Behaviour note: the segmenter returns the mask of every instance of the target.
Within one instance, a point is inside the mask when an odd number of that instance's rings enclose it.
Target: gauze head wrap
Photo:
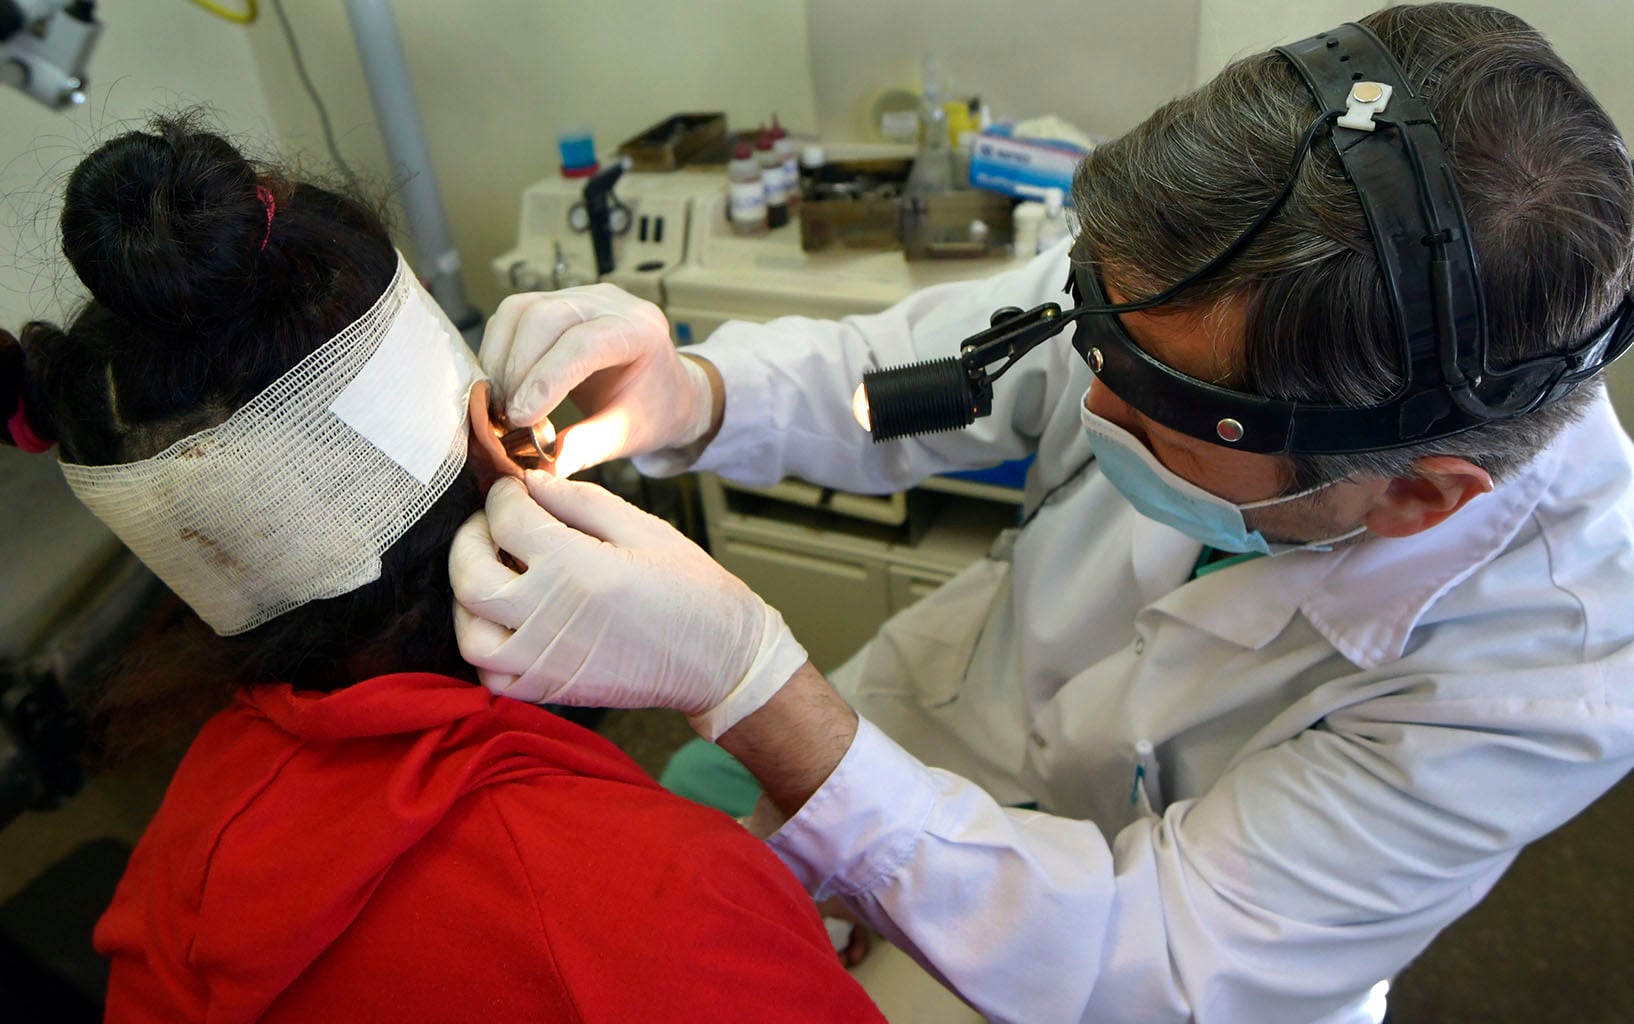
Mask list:
[[[380,577],[382,555],[440,497],[464,465],[467,449],[467,397],[480,372],[470,349],[400,257],[392,283],[369,310],[220,424],[184,438],[149,459],[111,466],[62,465],[67,482],[81,501],[217,633],[226,636],[246,631],[309,601],[347,593]]]

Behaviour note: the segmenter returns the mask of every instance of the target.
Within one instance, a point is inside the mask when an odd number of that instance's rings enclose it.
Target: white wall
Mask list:
[[[1211,78],[1231,60],[1265,50],[1277,45],[1298,40],[1362,16],[1387,4],[1374,0],[1202,0],[1199,21],[1199,42],[1194,69],[1193,83],[1200,84]]]
[[[695,0],[681,5],[640,0],[490,0],[479,4],[429,0],[396,0],[392,5],[454,240],[463,257],[467,289],[481,310],[491,313],[500,296],[487,263],[515,243],[522,187],[558,172],[556,131],[575,122],[589,126],[604,160],[625,139],[670,113],[722,109],[734,127],[769,121],[774,110],[791,130],[815,129],[804,0]],[[385,182],[394,179],[357,58],[349,19],[337,0],[284,0],[309,69],[334,121],[344,158]],[[252,32],[254,53],[285,144],[319,164],[328,164],[314,108],[300,86],[283,36],[267,3]]]
[[[62,187],[76,162],[99,142],[139,124],[149,112],[205,102],[216,109],[222,127],[267,142],[273,138],[273,124],[251,54],[246,30],[181,1],[99,4],[96,11],[105,28],[89,63],[89,103],[59,114],[12,88],[0,88],[0,281],[0,324],[15,328],[30,317],[57,318],[78,296],[77,284],[60,253],[56,229]]]
[[[1053,113],[1094,134],[1119,134],[1136,124],[1157,105],[1190,88],[1197,42],[1199,0],[1029,0],[1015,4],[938,0],[813,0],[809,8],[810,43],[818,119],[826,135],[854,138],[858,107],[881,88],[918,85],[921,57],[933,53],[942,76],[958,94],[978,94],[998,117],[1021,118]]]

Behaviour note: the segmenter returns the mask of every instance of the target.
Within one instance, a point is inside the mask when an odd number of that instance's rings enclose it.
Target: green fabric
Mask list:
[[[740,818],[751,813],[762,789],[745,767],[729,754],[714,744],[695,738],[686,743],[674,753],[658,779],[660,784],[678,795]]]
[[[1263,557],[1258,551],[1239,554],[1233,554],[1205,546],[1200,554],[1192,575],[1193,579],[1199,578],[1228,567]]]
[[[719,747],[701,739],[693,739],[677,750],[660,775],[660,783],[672,792],[698,803],[724,811],[734,817],[741,818],[750,815],[762,789],[744,766]],[[1028,802],[1013,806],[1026,810],[1039,810],[1037,802]]]

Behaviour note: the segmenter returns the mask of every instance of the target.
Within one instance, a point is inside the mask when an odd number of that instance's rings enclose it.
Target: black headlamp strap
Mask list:
[[[1146,415],[1192,437],[1257,453],[1338,454],[1409,446],[1527,413],[1562,398],[1634,344],[1634,296],[1623,302],[1606,325],[1569,351],[1537,356],[1497,370],[1489,363],[1487,326],[1478,261],[1440,132],[1431,113],[1378,39],[1362,26],[1350,24],[1277,50],[1294,64],[1320,109],[1298,147],[1288,183],[1256,220],[1218,255],[1156,296],[1109,305],[1092,266],[1075,262],[1068,283],[1077,305],[1064,312],[1050,305],[1051,324],[1014,321],[1006,330],[1054,330],[1053,324],[1080,322],[1072,345],[1106,384]],[[1370,231],[1399,336],[1399,357],[1406,377],[1395,393],[1374,406],[1356,407],[1274,399],[1233,391],[1179,373],[1145,353],[1119,326],[1115,314],[1160,307],[1236,256],[1276,212],[1295,185],[1301,161],[1324,129],[1356,193]]]
[[[1488,409],[1474,394],[1486,371],[1486,331],[1478,264],[1460,201],[1450,176],[1443,142],[1431,112],[1413,92],[1390,54],[1372,33],[1360,25],[1348,24],[1277,50],[1290,60],[1325,109],[1345,109],[1358,95],[1371,96],[1374,83],[1392,89],[1383,110],[1374,115],[1375,131],[1335,125],[1331,140],[1347,176],[1353,182],[1373,238],[1402,339],[1402,363],[1412,398],[1401,404],[1397,443],[1428,435],[1453,408],[1480,420],[1507,413]],[[1423,389],[1424,381],[1444,381],[1445,388]]]

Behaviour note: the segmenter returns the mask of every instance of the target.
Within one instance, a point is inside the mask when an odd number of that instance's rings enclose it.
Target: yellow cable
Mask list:
[[[211,13],[230,21],[240,24],[251,24],[257,19],[257,0],[245,0],[245,9],[241,11],[229,10],[213,0],[191,0],[191,2]]]

